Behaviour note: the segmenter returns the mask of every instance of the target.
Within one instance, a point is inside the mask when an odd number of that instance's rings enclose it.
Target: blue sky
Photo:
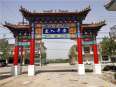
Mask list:
[[[104,8],[104,4],[109,0],[0,0],[0,23],[4,23],[4,21],[6,21],[12,23],[16,23],[22,21],[22,16],[20,12],[19,11],[20,6],[22,6],[30,10],[31,11],[35,10],[39,12],[39,11],[53,9],[53,10],[58,9],[56,10],[60,9],[73,11],[76,10],[81,10],[85,8],[90,5],[91,9],[91,10],[87,16],[85,21],[83,22],[85,23],[98,22],[104,20],[106,20],[106,23],[107,25],[103,27],[102,28],[98,35],[98,37],[103,38],[101,37],[108,36],[108,31],[109,33],[110,27],[111,27],[116,24],[116,12],[108,11]],[[69,47],[75,42],[68,40],[53,40],[55,41],[46,40],[45,43],[48,48],[53,49],[57,49],[59,48],[56,47],[63,47],[63,45],[65,50],[61,51],[64,52],[64,56],[68,55],[67,54],[67,50],[65,49],[69,49]],[[1,28],[0,33],[0,37],[2,38],[3,36],[8,37],[12,37],[12,34],[9,34],[10,31],[6,29],[2,30],[4,29],[0,27]],[[57,52],[50,52],[51,51],[50,49],[49,53],[55,53],[54,55],[56,56],[58,54],[63,54],[58,52],[58,50],[56,50]],[[97,39],[98,43],[101,39]],[[3,35],[3,33],[8,33],[5,35]],[[10,42],[12,42],[14,41],[10,39]],[[58,41],[59,45],[56,43],[54,43]],[[47,44],[46,41],[49,41]],[[62,42],[64,43],[66,44],[62,44]]]

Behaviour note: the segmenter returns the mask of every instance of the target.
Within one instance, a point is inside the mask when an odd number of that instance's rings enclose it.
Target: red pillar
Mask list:
[[[31,26],[32,26],[31,36],[30,45],[30,65],[34,65],[35,52],[35,23],[33,22]]]
[[[78,21],[77,26],[77,44],[78,56],[78,64],[83,64],[82,53],[82,43],[81,32],[82,28],[80,23]]]
[[[14,65],[18,65],[18,59],[19,51],[19,47],[17,46],[15,46],[14,51],[14,56],[13,63]]]
[[[77,44],[78,54],[78,64],[83,64],[82,53],[82,40],[79,36],[77,39],[77,42],[78,46]]]
[[[36,40],[32,39],[30,41],[30,65],[34,65],[35,52],[35,41]]]
[[[97,45],[95,44],[94,43],[93,48],[94,60],[94,64],[98,64],[99,63],[98,54]]]

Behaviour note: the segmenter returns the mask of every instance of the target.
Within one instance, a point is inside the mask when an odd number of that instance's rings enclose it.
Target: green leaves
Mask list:
[[[116,42],[113,40],[107,37],[104,37],[101,43],[102,53],[104,55],[111,56],[116,55]]]
[[[7,40],[2,39],[0,42],[0,46],[1,56],[4,61],[6,58],[7,58],[9,49],[9,45]]]
[[[76,58],[77,60],[77,47],[78,46],[74,45],[70,48],[69,52],[69,56],[72,56]]]

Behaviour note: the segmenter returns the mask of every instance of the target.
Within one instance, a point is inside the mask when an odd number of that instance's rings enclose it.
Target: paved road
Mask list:
[[[27,67],[23,66],[23,74],[18,76],[11,76],[9,72],[11,71],[10,67],[8,67],[0,68],[0,87],[116,87],[116,85],[113,84],[102,79],[102,75],[96,75],[93,73],[87,73],[84,75],[78,75],[77,70],[76,72],[77,68],[77,65],[71,66],[68,64],[50,64],[46,66],[44,66],[41,68],[40,66],[36,66],[36,70],[39,72],[34,76],[30,77],[27,76],[27,73],[24,73],[25,72],[27,72]]]

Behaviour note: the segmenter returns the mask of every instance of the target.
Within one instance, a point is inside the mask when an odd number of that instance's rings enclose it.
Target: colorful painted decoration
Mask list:
[[[68,34],[43,34],[42,37],[44,39],[69,39],[70,37],[70,35]]]
[[[76,34],[76,28],[71,27],[69,30],[69,33],[72,34]]]
[[[30,42],[18,42],[17,45],[20,46],[29,46],[30,44]]]
[[[96,43],[93,41],[83,41],[83,43],[81,44],[86,45],[91,45]]]

